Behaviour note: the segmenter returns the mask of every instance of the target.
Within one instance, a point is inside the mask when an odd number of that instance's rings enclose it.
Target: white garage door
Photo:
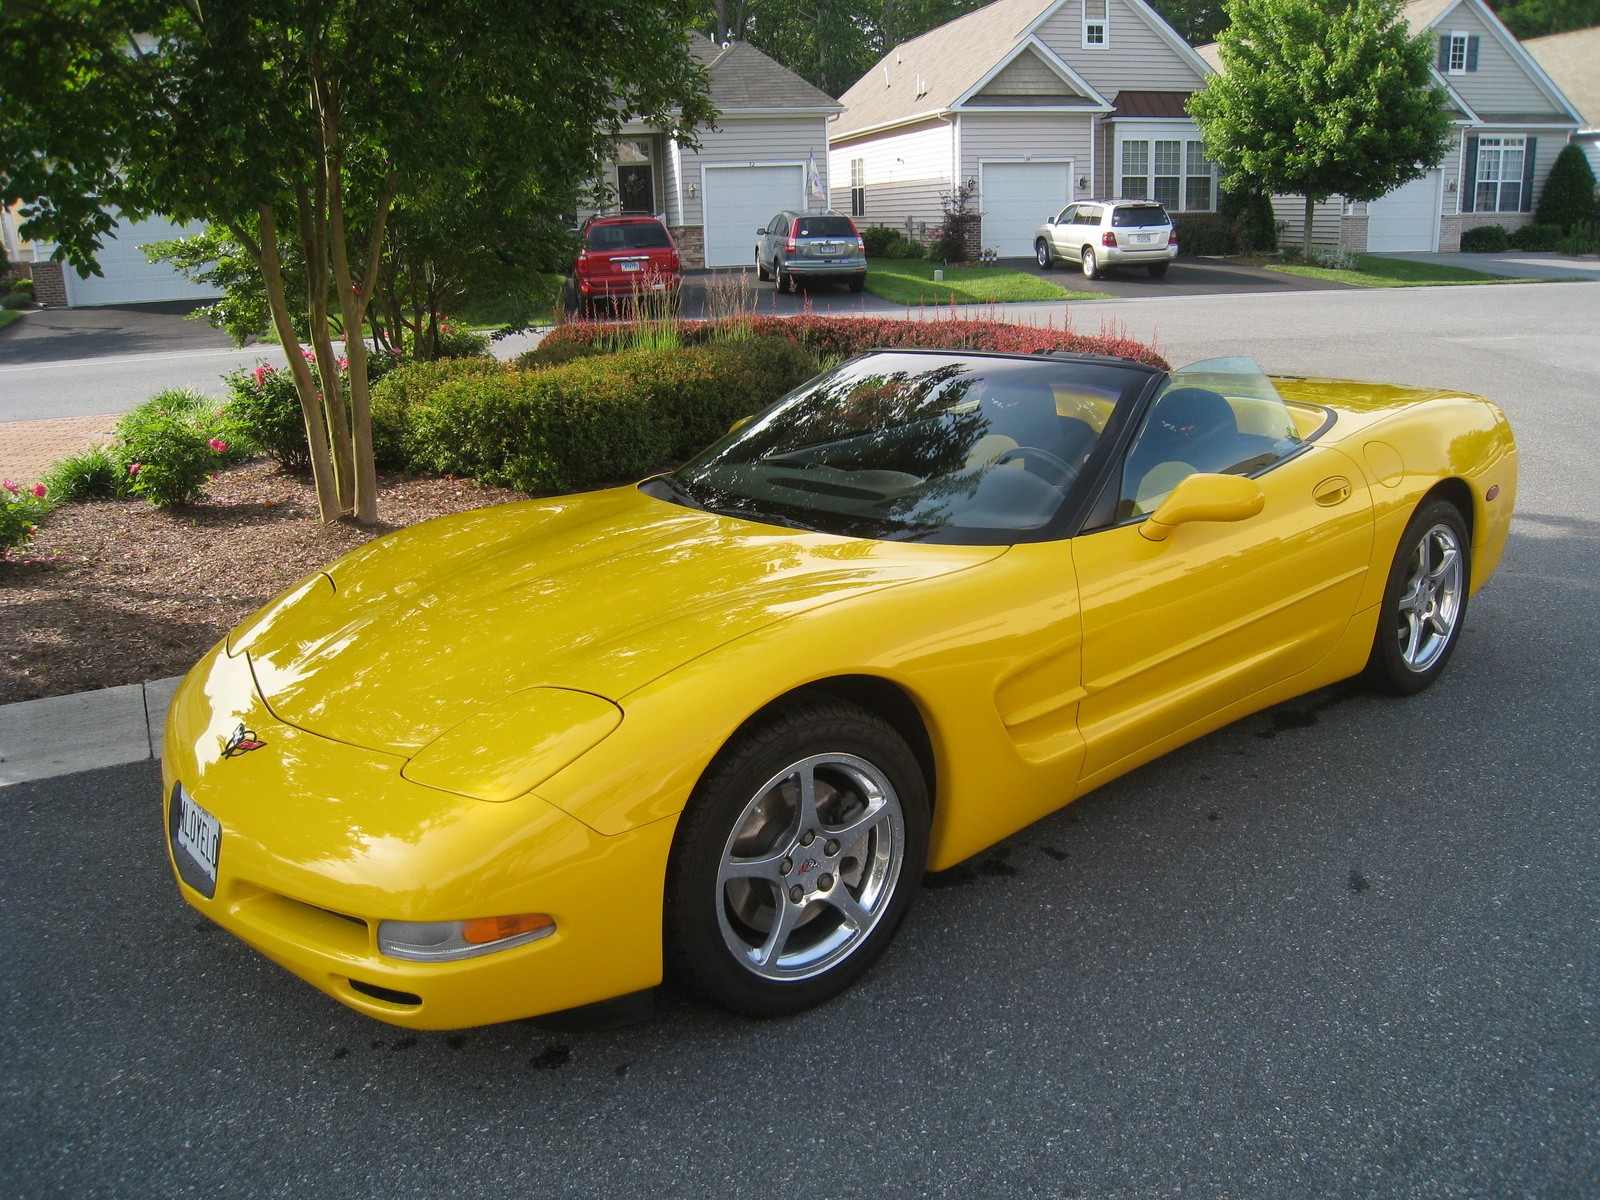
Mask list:
[[[801,165],[769,166],[707,167],[704,171],[704,218],[705,260],[706,267],[753,266],[757,229],[766,226],[777,213],[786,209],[805,210],[804,169]]]
[[[145,245],[199,232],[202,227],[197,225],[186,228],[159,217],[142,221],[119,224],[115,238],[108,238],[97,258],[104,275],[80,278],[70,266],[64,270],[68,304],[75,307],[175,300],[211,299],[221,294],[213,288],[192,282],[166,263],[150,263],[142,250]]]
[[[983,248],[994,248],[1001,257],[1032,257],[1035,230],[1071,200],[1072,166],[1071,161],[1063,163],[985,163],[980,165],[981,236]]]
[[[1367,249],[1372,252],[1432,251],[1437,249],[1437,238],[1441,208],[1441,173],[1434,169],[1419,179],[1403,185],[1368,205]]]

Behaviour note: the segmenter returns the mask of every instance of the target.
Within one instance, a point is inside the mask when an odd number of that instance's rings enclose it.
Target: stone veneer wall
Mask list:
[[[62,263],[53,261],[37,261],[32,264],[32,276],[35,286],[35,300],[42,307],[65,307],[67,300]]]
[[[1442,218],[1439,248],[1441,252],[1455,252],[1460,250],[1461,236],[1466,230],[1485,225],[1498,225],[1510,232],[1532,223],[1535,217],[1530,213],[1464,213],[1456,215],[1449,215]]]
[[[1340,250],[1348,254],[1361,254],[1367,252],[1368,219],[1366,215],[1347,215],[1341,217]]]
[[[671,234],[678,247],[682,268],[686,270],[698,270],[704,268],[704,226],[675,226],[670,229]]]

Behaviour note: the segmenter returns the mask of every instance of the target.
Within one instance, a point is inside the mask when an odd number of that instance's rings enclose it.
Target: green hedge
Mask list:
[[[1460,248],[1464,252],[1482,252],[1486,253],[1503,252],[1510,248],[1510,239],[1505,229],[1498,225],[1482,225],[1467,230],[1462,234]]]
[[[1217,256],[1237,254],[1241,248],[1238,234],[1232,222],[1217,213],[1181,213],[1173,216],[1174,226],[1177,232],[1181,251],[1184,255],[1199,256]]]
[[[1167,369],[1169,365],[1154,349],[1134,339],[1113,334],[1082,334],[1066,330],[985,320],[942,319],[918,320],[834,317],[803,315],[791,318],[764,316],[683,322],[678,333],[686,347],[718,342],[736,332],[744,336],[790,339],[823,358],[850,357],[867,350],[883,348],[962,349],[1027,353],[1056,350],[1117,356]],[[534,351],[519,358],[519,366],[538,366],[569,353],[570,344],[602,345],[615,336],[615,329],[603,323],[575,322],[555,328]]]
[[[1536,223],[1521,227],[1511,232],[1508,241],[1511,249],[1530,252],[1554,252],[1560,249],[1563,238],[1563,232],[1560,226],[1552,224],[1540,224]]]
[[[371,394],[371,418],[375,464],[383,470],[405,470],[411,459],[409,428],[411,407],[418,398],[429,396],[448,380],[501,374],[505,368],[493,358],[451,358],[432,361],[412,362],[391,371],[373,386]]]
[[[464,476],[537,494],[578,489],[639,477],[667,468],[722,435],[735,420],[763,407],[816,372],[817,358],[791,342],[760,339],[665,352],[633,349],[541,369],[513,369],[456,375],[428,388],[419,378],[408,383],[405,397],[407,466],[419,469]]]

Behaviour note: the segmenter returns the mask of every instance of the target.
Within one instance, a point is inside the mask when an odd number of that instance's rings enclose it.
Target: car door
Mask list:
[[[1282,446],[1283,459],[1253,474],[1265,498],[1259,514],[1241,520],[1184,522],[1162,541],[1149,540],[1139,528],[1171,488],[1196,469],[1176,454],[1204,460],[1204,452],[1167,449],[1140,461],[1157,415],[1154,409],[1111,484],[1119,489],[1120,505],[1110,525],[1075,537],[1072,548],[1082,601],[1084,693],[1078,717],[1086,748],[1083,782],[1088,786],[1151,755],[1154,744],[1316,664],[1335,647],[1354,614],[1370,563],[1373,530],[1371,500],[1359,468],[1340,451],[1313,443]],[[1260,445],[1236,431],[1250,453]],[[1139,492],[1146,479],[1156,494]]]
[[[1077,205],[1069,205],[1048,223],[1046,232],[1054,251],[1058,257],[1062,255],[1065,244],[1070,238],[1070,227]]]
[[[1075,207],[1070,224],[1063,227],[1062,234],[1061,256],[1075,263],[1081,261],[1081,248],[1088,236],[1085,227],[1098,225],[1100,208],[1096,205],[1080,204]]]

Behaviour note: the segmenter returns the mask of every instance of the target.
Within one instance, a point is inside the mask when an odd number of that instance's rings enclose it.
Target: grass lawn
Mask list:
[[[1369,287],[1402,287],[1464,284],[1537,282],[1529,279],[1516,279],[1449,265],[1389,258],[1373,255],[1357,255],[1357,270],[1344,270],[1302,265],[1270,262],[1261,264],[1267,269],[1307,277]]]
[[[0,309],[0,331],[23,318],[20,311],[5,309]]]
[[[920,304],[977,303],[1040,301],[1089,298],[1104,299],[1101,293],[1068,291],[1034,275],[1002,267],[944,267],[944,282],[934,283],[935,264],[923,260],[885,260],[869,261],[865,286],[867,291],[888,301],[912,305]]]

